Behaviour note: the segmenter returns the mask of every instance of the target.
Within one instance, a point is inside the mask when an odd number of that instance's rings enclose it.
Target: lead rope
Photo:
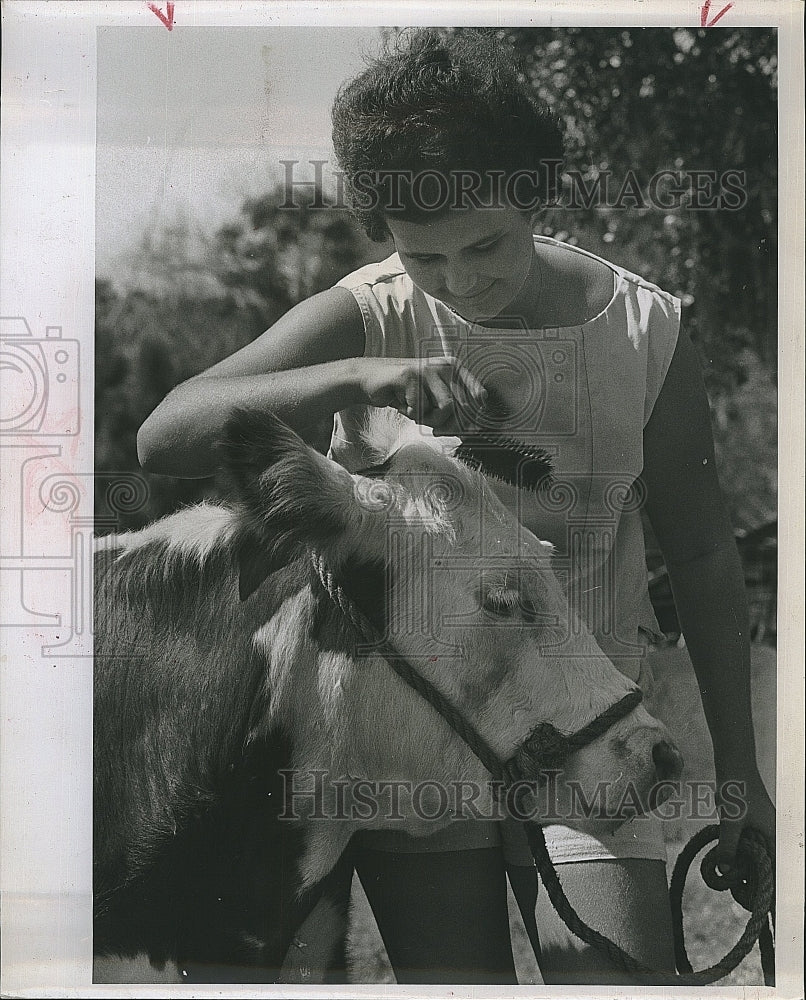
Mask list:
[[[725,975],[738,965],[749,952],[757,938],[765,986],[774,986],[775,974],[774,931],[774,872],[771,859],[772,852],[765,836],[755,828],[747,828],[738,845],[735,867],[728,873],[722,874],[717,867],[715,850],[711,850],[703,859],[700,866],[702,878],[708,887],[717,891],[730,890],[734,900],[752,913],[742,937],[724,959],[698,975],[716,974],[710,981]],[[682,917],[682,897],[689,868],[700,850],[708,844],[719,839],[719,826],[711,825],[695,833],[681,851],[674,866],[669,889],[673,915],[673,930],[676,964],[679,972],[692,973],[692,968],[685,948]]]
[[[718,839],[719,828],[713,824],[694,835],[680,853],[674,868],[669,888],[673,920],[673,935],[677,973],[661,983],[662,974],[644,965],[582,920],[567,898],[547,850],[542,827],[534,821],[524,820],[523,824],[538,872],[555,909],[572,934],[606,954],[613,964],[629,973],[652,977],[654,985],[708,985],[733,972],[758,940],[765,985],[774,986],[774,948],[771,921],[774,910],[774,877],[770,850],[763,833],[746,827],[738,844],[735,867],[731,875],[722,875],[716,868],[714,849],[704,858],[700,868],[707,886],[720,891],[730,889],[737,902],[752,913],[738,942],[720,961],[700,972],[693,972],[684,945],[682,899],[687,873],[694,858],[706,844]],[[632,692],[574,735],[564,737],[548,724],[539,725],[512,758],[502,764],[487,742],[427,679],[385,641],[379,640],[371,623],[339,585],[320,556],[312,556],[319,582],[347,620],[406,683],[424,698],[458,734],[496,781],[507,787],[535,770],[539,758],[543,768],[552,766],[605,732],[613,722],[627,714],[641,700],[640,692]],[[549,764],[541,750],[548,751]]]

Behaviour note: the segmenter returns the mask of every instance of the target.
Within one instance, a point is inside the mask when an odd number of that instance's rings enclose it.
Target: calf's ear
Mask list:
[[[386,513],[395,500],[389,484],[353,475],[306,444],[296,433],[269,411],[235,409],[225,425],[223,439],[216,445],[221,463],[232,482],[245,537],[255,540],[255,552],[244,544],[239,547],[241,598],[252,592],[274,570],[307,548],[318,551],[334,568],[358,552],[367,559],[382,559],[386,540]]]

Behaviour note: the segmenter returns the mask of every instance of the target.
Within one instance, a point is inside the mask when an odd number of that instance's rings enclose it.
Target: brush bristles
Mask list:
[[[550,455],[543,449],[516,441],[510,438],[478,435],[464,440],[454,453],[455,457],[486,475],[518,488],[535,492],[551,487],[553,467]]]

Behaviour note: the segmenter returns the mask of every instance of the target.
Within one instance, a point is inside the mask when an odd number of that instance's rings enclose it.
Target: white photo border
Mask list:
[[[96,29],[107,24],[166,30],[144,1],[3,0],[2,228],[0,250],[0,317],[24,317],[35,339],[75,343],[82,362],[69,374],[79,412],[61,440],[46,436],[2,442],[2,547],[10,573],[22,572],[24,541],[20,537],[24,502],[19,479],[24,448],[61,456],[66,477],[81,486],[93,470],[93,361],[95,196]],[[26,624],[1,628],[0,861],[3,948],[0,985],[4,996],[81,997],[160,997],[165,986],[112,987],[92,985],[91,844],[92,659],[90,655],[43,657],[42,645],[53,636],[53,623],[31,615]],[[731,25],[778,26],[780,203],[779,238],[780,506],[778,748],[777,984],[774,988],[717,989],[716,996],[803,997],[803,791],[804,607],[803,603],[804,365],[804,261],[803,6],[796,0],[736,0],[729,15]],[[664,0],[485,2],[442,0],[380,4],[355,0],[338,3],[175,0],[175,31],[186,25],[378,25],[399,24],[700,26],[701,3]],[[175,986],[171,996],[456,996],[446,987],[413,989],[385,986],[216,988]],[[80,518],[73,538],[53,537],[51,559],[44,559],[25,589],[31,601],[64,585],[77,546],[91,529],[91,499],[88,518]],[[473,996],[642,996],[666,993],[661,988],[511,987],[507,990],[473,987]],[[0,593],[0,621],[14,625],[8,590]],[[714,996],[714,987],[686,992],[687,996]]]

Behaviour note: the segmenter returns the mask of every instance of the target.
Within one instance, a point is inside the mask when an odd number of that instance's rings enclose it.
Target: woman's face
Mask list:
[[[386,221],[402,263],[414,283],[428,294],[443,302],[465,319],[477,322],[528,310],[529,301],[527,279],[534,266],[534,249],[530,215],[508,206],[491,209],[470,208],[452,209],[429,220],[413,222],[387,217]]]

